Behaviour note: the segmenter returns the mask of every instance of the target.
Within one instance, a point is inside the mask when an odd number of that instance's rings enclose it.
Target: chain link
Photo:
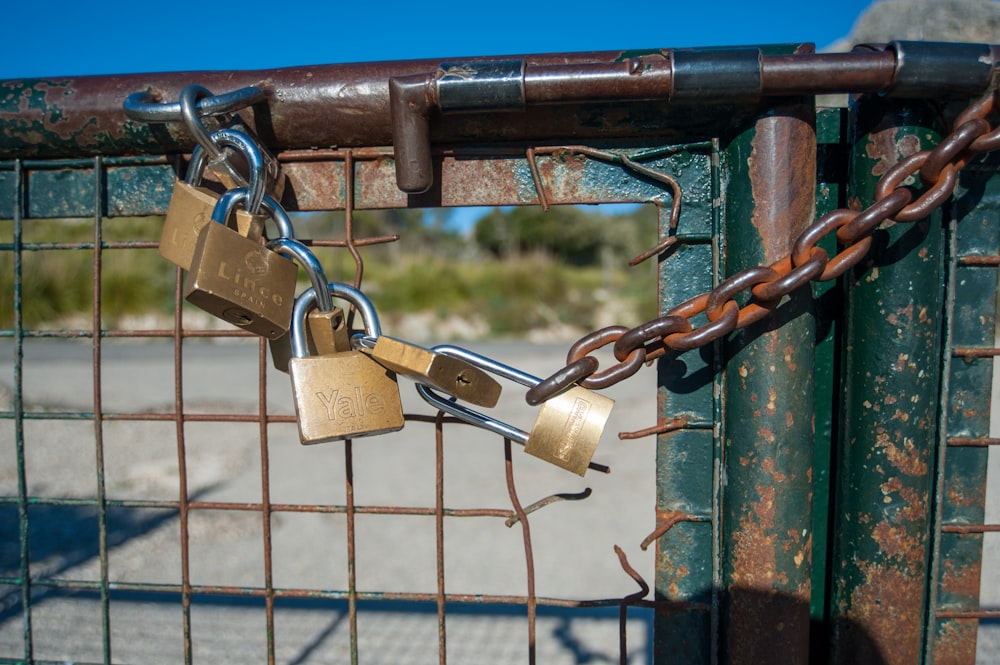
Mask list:
[[[531,389],[534,404],[554,396],[571,385],[567,378],[574,375],[585,388],[606,388],[635,374],[642,365],[667,354],[698,348],[768,317],[783,297],[810,282],[835,279],[859,263],[870,251],[874,231],[885,221],[910,222],[925,218],[953,195],[960,170],[979,154],[1000,149],[1000,127],[992,128],[986,117],[1000,109],[1000,88],[993,88],[957,116],[953,131],[932,150],[918,152],[899,161],[882,176],[876,186],[875,203],[862,211],[839,209],[827,213],[798,236],[789,255],[768,266],[751,267],[726,279],[712,290],[676,306],[663,316],[631,329],[618,325],[592,332],[576,342],[567,353],[567,366]],[[590,353],[612,342],[617,364],[600,372]],[[841,249],[832,257],[817,244],[833,233]],[[903,183],[918,180],[924,188],[920,193]],[[696,328],[691,320],[704,313],[708,321]],[[749,290],[749,297],[741,307],[735,298]]]

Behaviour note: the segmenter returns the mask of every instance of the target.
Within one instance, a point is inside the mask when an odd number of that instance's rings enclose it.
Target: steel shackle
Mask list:
[[[293,238],[283,236],[267,242],[266,247],[272,251],[296,259],[307,273],[311,283],[311,290],[314,294],[314,300],[321,311],[328,312],[333,309],[333,302],[328,285],[328,281],[325,270],[315,254],[303,243]]]
[[[445,400],[427,385],[417,384],[417,390],[423,399],[433,406],[462,420],[524,445],[526,453],[582,476],[588,468],[602,469],[601,465],[593,465],[591,461],[614,403],[611,399],[576,385],[542,404],[529,434],[511,425],[458,404],[455,400]],[[445,345],[434,347],[433,352],[463,360],[481,370],[493,373],[525,386],[533,387],[541,381],[526,373],[475,353],[459,347]]]
[[[257,86],[247,86],[232,91],[215,95],[202,96],[193,104],[193,113],[189,113],[197,117],[215,116],[238,112],[242,109],[267,100],[267,93]],[[123,108],[128,118],[149,123],[181,122],[185,120],[184,110],[180,102],[164,102],[156,101],[157,97],[147,91],[131,93],[123,102]]]
[[[417,383],[416,390],[426,402],[438,409],[456,417],[465,422],[482,428],[510,439],[521,444],[526,444],[529,438],[529,434],[509,424],[464,406],[451,399],[445,399],[427,385]],[[466,349],[451,345],[440,345],[432,348],[433,352],[462,359],[483,370],[527,387],[531,387],[539,383],[540,379],[522,371]]]
[[[207,154],[204,148],[199,144],[194,147],[185,175],[184,182],[189,185],[195,186],[200,185],[207,162]]]
[[[250,176],[248,181],[228,165],[228,161],[225,160],[229,171],[233,171],[235,180],[248,188],[249,195],[245,208],[249,213],[254,214],[258,212],[266,193],[267,183],[267,169],[262,151],[256,142],[245,133],[236,129],[224,128],[211,134],[210,140],[215,146],[224,145],[235,149],[242,153],[246,158]],[[206,146],[205,150],[211,154]]]
[[[220,129],[210,135],[213,144],[220,143],[241,150],[247,157],[252,169],[258,169],[251,172],[251,182],[247,183],[243,177],[239,177],[242,186],[251,188],[255,193],[258,187],[265,190],[266,180],[266,165],[263,160],[263,155],[258,145],[247,135],[237,129]],[[202,144],[198,143],[194,146],[184,179],[185,183],[195,186],[200,184],[205,169],[211,158],[215,160]]]
[[[216,140],[211,136],[201,120],[201,115],[198,110],[198,100],[204,98],[210,98],[214,96],[212,92],[203,86],[191,83],[180,90],[178,103],[180,108],[181,118],[196,142],[206,150],[213,161],[225,161],[225,156]],[[242,184],[247,184],[243,178],[232,169],[231,174]]]
[[[353,305],[358,311],[363,321],[366,336],[377,338],[382,334],[379,319],[373,303],[364,293],[350,285],[338,282],[329,282],[327,286],[327,292],[329,296],[345,300]],[[303,358],[308,356],[308,346],[305,334],[304,320],[306,315],[313,304],[317,302],[317,294],[314,287],[310,287],[295,299],[289,335],[291,340],[292,356],[296,358]]]
[[[250,191],[244,186],[227,191],[220,197],[213,210],[211,219],[224,225],[238,203],[249,200]],[[293,225],[287,213],[279,203],[268,194],[264,194],[259,207],[263,208],[278,227],[279,237],[292,239],[295,237]]]

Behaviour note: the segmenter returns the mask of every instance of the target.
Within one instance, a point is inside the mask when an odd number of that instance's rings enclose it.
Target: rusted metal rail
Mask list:
[[[0,158],[75,157],[86,155],[162,154],[192,149],[192,139],[179,123],[148,124],[127,119],[121,102],[137,91],[147,91],[149,101],[170,102],[192,80],[217,91],[257,85],[265,94],[245,120],[268,147],[275,151],[401,145],[417,148],[406,128],[418,118],[440,113],[452,114],[447,123],[433,123],[429,139],[444,143],[478,143],[545,139],[639,137],[673,133],[678,122],[703,124],[713,115],[703,102],[744,102],[763,97],[844,92],[897,94],[904,96],[973,96],[988,88],[1000,58],[1000,46],[963,46],[900,42],[842,54],[815,54],[810,44],[798,48],[795,54],[770,54],[767,47],[727,49],[671,49],[526,56],[503,61],[517,64],[516,95],[492,104],[477,93],[496,87],[498,77],[446,74],[439,61],[382,62],[231,72],[185,72],[0,81]],[[697,115],[669,113],[663,106],[650,113],[649,102],[698,106]],[[483,116],[468,111],[493,110],[498,106],[524,112]],[[442,100],[442,90],[457,87],[464,90]],[[490,59],[472,58],[451,62],[488,63]]]

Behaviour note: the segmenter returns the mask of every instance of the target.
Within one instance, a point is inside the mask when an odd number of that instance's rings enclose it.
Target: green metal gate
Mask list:
[[[242,601],[264,607],[262,652],[244,658],[281,661],[281,603],[342,603],[350,631],[346,660],[380,662],[390,645],[362,646],[358,618],[382,603],[436,615],[438,660],[457,659],[446,628],[465,608],[500,607],[525,615],[527,659],[544,652],[535,622],[548,610],[621,617],[614,653],[624,663],[649,655],[653,662],[976,663],[977,631],[1000,620],[1000,610],[979,605],[984,539],[1000,527],[986,522],[986,467],[992,445],[990,409],[1000,257],[997,46],[898,43],[821,56],[806,45],[535,56],[523,60],[381,63],[253,72],[150,75],[0,82],[0,216],[1,250],[14,281],[1,306],[10,314],[11,401],[1,412],[8,495],[0,497],[4,518],[3,623],[20,625],[22,638],[1,662],[112,661],[138,636],[116,632],[116,603],[152,595],[180,610],[175,660],[198,661],[199,602]],[[312,246],[350,250],[362,288],[364,246],[394,239],[357,237],[351,223],[354,210],[404,207],[648,203],[658,208],[661,243],[656,249],[661,317],[639,328],[602,330],[571,348],[566,363],[585,386],[606,387],[657,359],[658,426],[629,434],[655,444],[655,523],[617,551],[617,563],[639,589],[613,599],[552,598],[536,593],[529,514],[566,496],[558,494],[523,508],[516,489],[508,438],[504,468],[511,508],[455,507],[444,498],[444,431],[461,429],[445,414],[408,413],[406,420],[436,431],[433,505],[361,505],[355,501],[354,457],[360,444],[343,444],[344,501],[272,501],[269,465],[296,418],[269,408],[266,343],[244,347],[260,388],[257,413],[197,413],[186,408],[183,375],[191,339],[224,338],[256,343],[240,330],[191,328],[177,268],[173,329],[106,329],[101,318],[105,259],[116,252],[152,252],[157,240],[111,237],[115,217],[163,215],[192,142],[181,123],[129,120],[121,108],[131,94],[167,104],[190,82],[221,92],[255,84],[263,94],[244,114],[258,137],[276,153],[287,182],[281,204],[291,211],[344,210],[344,237],[311,239]],[[433,591],[358,590],[356,521],[370,514],[434,521],[436,586]],[[444,533],[460,517],[522,525],[527,592],[453,593],[446,591]],[[188,492],[187,428],[201,422],[250,427],[260,447],[261,495],[253,502],[205,500]],[[164,424],[177,452],[177,498],[108,498],[103,441],[109,426],[125,423]],[[284,586],[273,581],[271,528],[284,515],[334,515],[345,519],[344,586]],[[232,585],[194,580],[190,568],[193,523],[209,510],[260,517],[263,584]],[[103,408],[102,362],[107,344],[119,339],[173,343],[171,407],[138,412]],[[31,329],[22,316],[36,255],[91,255],[92,320],[79,328]],[[35,408],[24,399],[25,346],[38,340],[84,340],[92,351],[93,408],[76,410]],[[178,520],[180,584],[121,578],[109,566],[115,520],[143,511]],[[84,423],[93,431],[94,490],[74,498],[31,481],[32,427],[59,422]],[[33,548],[43,512],[87,512],[99,566],[91,579],[35,575]],[[40,650],[37,604],[59,593],[96,595],[101,609],[99,650]],[[94,236],[86,241],[32,241],[32,224],[44,218],[90,218]],[[627,561],[638,545],[655,545],[655,579],[647,581]],[[611,343],[618,363],[604,384],[585,358]],[[629,616],[650,617],[653,631],[644,649],[627,627]],[[850,108],[816,108],[817,94],[853,93]],[[619,443],[605,441],[600,452],[613,469]]]

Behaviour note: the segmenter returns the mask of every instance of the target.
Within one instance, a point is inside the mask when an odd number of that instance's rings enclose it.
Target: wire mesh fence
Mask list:
[[[633,462],[592,516],[568,529],[565,510],[585,503],[591,489],[520,454],[517,446],[430,411],[418,400],[408,401],[407,428],[396,435],[318,448],[298,445],[286,376],[271,368],[266,342],[240,331],[206,323],[181,297],[182,271],[176,270],[173,328],[107,328],[103,301],[110,296],[102,278],[125,253],[140,254],[154,272],[157,218],[149,218],[150,240],[106,240],[117,221],[98,214],[87,223],[92,238],[75,242],[32,239],[32,219],[15,213],[4,247],[14,278],[11,326],[4,341],[12,357],[13,388],[4,407],[4,513],[4,662],[169,662],[261,660],[272,662],[424,662],[449,655],[458,662],[525,660],[536,650],[546,662],[570,662],[582,652],[618,659],[618,652],[648,659],[651,636],[648,600],[626,598],[644,587],[650,559],[632,543],[633,557],[647,564],[644,577],[633,570],[624,551],[616,555],[607,525],[622,505],[651,505],[652,452],[648,442],[629,442]],[[25,326],[25,293],[43,260],[67,265],[70,255],[89,264],[90,320],[76,319],[73,327]],[[651,384],[631,388],[631,417],[650,419],[656,412]],[[104,164],[99,158],[90,165],[96,211],[107,210]],[[545,508],[559,515],[532,539],[531,525]],[[20,210],[28,207],[21,162],[14,163]],[[534,354],[542,368],[549,357],[521,344],[519,363]],[[515,484],[515,466],[526,464],[528,476]],[[545,497],[546,487],[567,487],[567,491]],[[536,584],[536,562],[549,580]],[[580,595],[585,590],[607,591],[607,597]],[[649,522],[640,513],[630,527]]]

